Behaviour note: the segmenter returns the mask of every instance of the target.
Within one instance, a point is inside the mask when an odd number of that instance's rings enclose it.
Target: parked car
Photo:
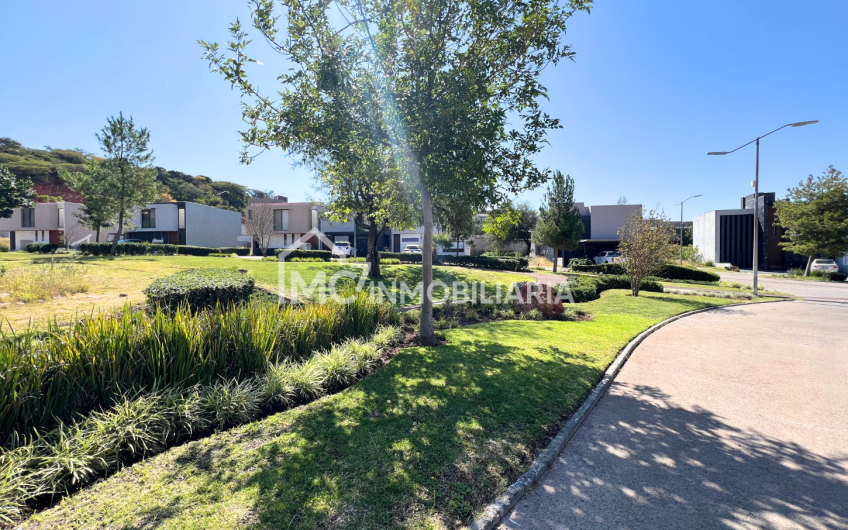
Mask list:
[[[603,251],[594,258],[595,263],[598,264],[614,263],[618,262],[623,261],[623,258],[621,252],[615,251]]]
[[[352,247],[348,241],[336,241],[333,246],[332,251],[332,256],[343,257],[355,257],[356,253],[355,247]]]
[[[811,271],[832,272],[838,272],[838,266],[834,260],[830,259],[815,259],[811,266]]]
[[[423,253],[421,248],[420,245],[411,244],[406,246],[403,252],[403,253],[414,254],[421,254]]]

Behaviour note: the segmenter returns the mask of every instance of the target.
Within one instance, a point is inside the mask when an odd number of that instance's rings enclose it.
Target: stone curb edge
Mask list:
[[[491,504],[485,508],[482,514],[469,526],[469,530],[493,530],[526,493],[544,474],[554,462],[608,388],[634,350],[650,335],[661,328],[682,318],[728,306],[716,306],[694,310],[679,314],[652,326],[638,335],[625,346],[606,370],[601,380],[595,387],[578,410],[570,418],[544,451],[537,457],[525,473]],[[779,303],[793,300],[782,299],[751,302],[747,304]]]

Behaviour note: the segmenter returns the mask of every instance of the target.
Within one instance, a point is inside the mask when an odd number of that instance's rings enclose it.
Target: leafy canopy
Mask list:
[[[9,170],[0,165],[0,218],[8,218],[12,216],[14,208],[32,206],[32,197],[36,194],[29,183],[25,181],[19,181]]]
[[[581,214],[574,206],[574,179],[569,175],[563,176],[560,171],[556,171],[551,184],[548,188],[539,211],[538,221],[535,230],[532,235],[533,242],[538,246],[549,247],[555,250],[575,250],[579,245],[579,241],[585,231]],[[557,263],[556,255],[554,261],[554,271],[556,271]]]

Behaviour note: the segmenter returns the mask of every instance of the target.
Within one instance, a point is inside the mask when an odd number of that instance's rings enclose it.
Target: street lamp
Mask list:
[[[683,266],[683,234],[684,230],[683,223],[683,204],[692,198],[700,197],[703,195],[694,195],[684,200],[679,204],[681,207],[681,212],[680,235],[680,265]]]
[[[745,147],[752,143],[756,143],[756,161],[755,180],[753,183],[755,190],[754,205],[754,220],[753,249],[753,295],[758,297],[758,255],[759,247],[758,240],[759,218],[758,184],[759,164],[759,151],[760,139],[786,127],[798,127],[818,123],[818,120],[798,122],[782,126],[743,145],[731,151],[723,152],[708,152],[707,155],[727,155]]]

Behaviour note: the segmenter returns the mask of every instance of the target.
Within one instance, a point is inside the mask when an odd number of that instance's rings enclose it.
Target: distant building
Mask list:
[[[557,256],[561,265],[566,266],[570,259],[580,257],[592,259],[603,251],[614,250],[618,248],[620,241],[618,233],[632,215],[642,211],[642,205],[602,205],[586,206],[582,202],[573,204],[580,213],[584,226],[584,233],[579,243],[579,248],[573,251],[559,251]],[[543,255],[552,261],[554,257],[554,251],[547,247],[535,250],[536,255]]]
[[[693,224],[693,246],[703,258],[717,264],[734,265],[743,269],[753,268],[754,195],[752,194],[742,198],[739,209],[715,210],[695,217]],[[775,224],[775,192],[759,194],[758,245],[758,269],[781,269],[803,265],[805,258],[783,250],[778,244],[786,230]]]

